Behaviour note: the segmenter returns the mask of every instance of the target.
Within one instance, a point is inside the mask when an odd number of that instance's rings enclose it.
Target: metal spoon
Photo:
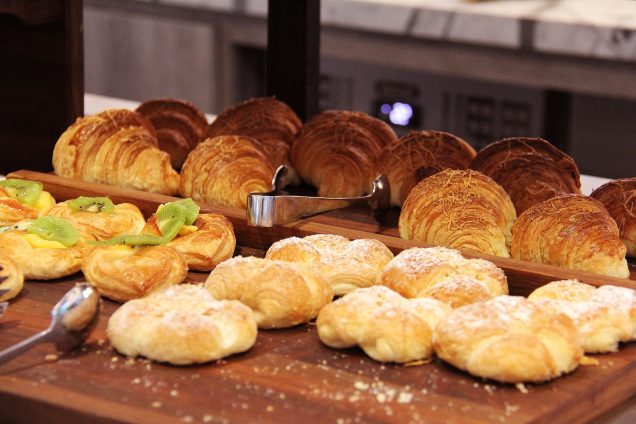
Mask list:
[[[0,352],[0,364],[7,362],[37,344],[47,342],[54,343],[59,352],[67,352],[81,345],[93,329],[98,319],[100,308],[100,297],[96,290],[87,283],[78,283],[55,305],[51,312],[52,319],[49,328],[19,343]]]

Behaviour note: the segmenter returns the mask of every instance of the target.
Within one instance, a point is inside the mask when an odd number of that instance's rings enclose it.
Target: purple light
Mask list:
[[[381,105],[380,110],[384,115],[388,115],[390,114],[392,110],[392,106],[390,104],[386,103],[385,103]]]
[[[413,108],[408,104],[398,102],[394,103],[389,115],[389,119],[393,124],[398,125],[405,126],[409,124],[409,122],[413,115]]]

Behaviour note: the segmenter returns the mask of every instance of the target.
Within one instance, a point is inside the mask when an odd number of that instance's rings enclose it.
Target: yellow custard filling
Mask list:
[[[63,249],[68,247],[59,242],[45,239],[35,234],[28,233],[23,236],[29,243],[32,247],[37,248]]]

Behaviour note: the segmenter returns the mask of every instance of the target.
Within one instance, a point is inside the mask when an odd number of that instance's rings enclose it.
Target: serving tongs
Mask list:
[[[380,175],[374,180],[370,194],[358,197],[319,197],[282,194],[285,178],[288,174],[288,168],[283,165],[277,168],[272,181],[272,190],[264,193],[249,193],[247,200],[247,223],[252,226],[267,227],[289,223],[307,217],[329,211],[356,205],[369,205],[374,211],[376,218],[381,220],[385,212],[390,206],[390,194],[387,176]]]

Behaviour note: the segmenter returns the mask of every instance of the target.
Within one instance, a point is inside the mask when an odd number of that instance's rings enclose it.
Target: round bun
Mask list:
[[[12,259],[4,254],[0,254],[0,290],[10,290],[3,295],[0,295],[0,302],[2,302],[15,298],[22,290],[24,283],[24,275],[19,265]]]
[[[603,185],[592,192],[590,196],[600,201],[617,224],[620,232],[620,237],[627,249],[627,255],[636,258],[636,177],[614,180]]]

